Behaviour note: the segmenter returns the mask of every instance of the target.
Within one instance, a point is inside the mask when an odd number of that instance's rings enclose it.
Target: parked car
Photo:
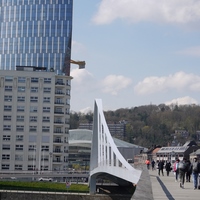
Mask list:
[[[44,178],[42,177],[37,180],[39,181],[47,181],[52,182],[54,180],[51,178]]]

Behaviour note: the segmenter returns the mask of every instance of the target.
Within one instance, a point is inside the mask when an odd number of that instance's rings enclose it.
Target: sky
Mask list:
[[[180,105],[195,104],[199,105],[200,101],[200,0],[74,0],[73,17],[72,46],[72,59],[86,62],[85,69],[78,69],[78,65],[71,65],[71,75],[73,78],[71,82],[71,112],[93,112],[95,99],[102,99],[103,111],[116,110],[122,108],[131,108],[144,105],[175,104]]]

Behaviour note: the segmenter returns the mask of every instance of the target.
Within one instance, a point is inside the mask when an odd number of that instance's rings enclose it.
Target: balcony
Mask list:
[[[57,143],[59,143],[60,144],[64,142],[61,140],[56,139],[52,142]]]
[[[55,85],[64,86],[66,85],[62,82],[59,81],[55,83]]]
[[[64,122],[58,121],[54,121],[54,124],[64,124]]]
[[[65,113],[61,111],[54,111],[54,114],[59,114],[63,115]]]
[[[64,152],[60,150],[62,149],[55,149],[54,148],[53,153],[62,153]]]
[[[64,103],[59,101],[55,101],[54,104],[63,105],[64,105]]]

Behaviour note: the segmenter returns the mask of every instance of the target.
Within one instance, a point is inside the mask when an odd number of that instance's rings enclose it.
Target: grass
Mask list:
[[[88,185],[80,184],[71,184],[70,187],[66,188],[66,184],[64,183],[46,182],[33,182],[15,181],[0,181],[0,189],[11,190],[18,190],[35,191],[39,191],[58,192],[69,192],[87,193],[89,192],[89,188]]]

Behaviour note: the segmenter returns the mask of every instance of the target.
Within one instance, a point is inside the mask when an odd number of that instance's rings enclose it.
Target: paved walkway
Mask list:
[[[157,170],[154,171],[150,170],[149,171],[150,179],[151,183],[153,196],[153,200],[196,200],[200,200],[200,190],[194,190],[193,183],[193,182],[186,182],[184,186],[184,189],[180,188],[180,184],[179,182],[175,182],[175,178],[173,172],[171,172],[169,176],[166,176],[166,173],[164,174],[165,176],[158,176]],[[192,181],[192,177],[191,176],[191,181]]]
[[[200,200],[200,190],[194,190],[193,187],[193,182],[185,182],[184,189],[180,188],[179,182],[175,182],[175,178],[173,173],[171,172],[169,176],[166,176],[166,172],[165,172],[164,176],[158,176],[157,170],[151,171],[153,170],[147,170],[146,166],[144,165],[140,165],[142,166],[137,166],[138,169],[142,170],[142,174],[140,179],[137,185],[136,191],[135,192],[131,199],[132,200]],[[191,176],[191,181],[192,181],[192,177]]]

